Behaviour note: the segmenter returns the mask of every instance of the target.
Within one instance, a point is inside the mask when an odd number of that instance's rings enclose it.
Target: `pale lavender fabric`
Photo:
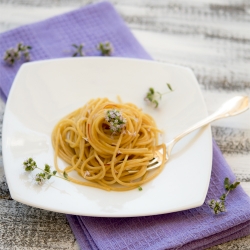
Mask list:
[[[250,200],[240,186],[227,197],[227,212],[217,216],[213,215],[206,203],[200,207],[184,211],[168,214],[144,217],[126,218],[103,218],[66,215],[81,249],[126,250],[134,249],[138,250],[179,249],[202,249],[250,234]],[[152,59],[134,37],[110,3],[102,2],[97,4],[88,6],[41,22],[25,26],[0,34],[0,52],[2,56],[5,50],[16,45],[20,41],[33,47],[31,53],[32,61],[53,58],[68,57],[72,55],[71,44],[85,43],[86,56],[99,56],[95,48],[99,42],[110,41],[115,49],[114,56],[130,57],[148,59]],[[234,182],[235,177],[222,155],[215,142],[213,142],[213,164],[211,180],[206,200],[219,197],[224,192],[223,183],[224,178],[228,177]],[[12,67],[7,66],[1,61],[0,68],[0,86],[3,96],[7,98],[13,80],[22,62],[20,61]]]

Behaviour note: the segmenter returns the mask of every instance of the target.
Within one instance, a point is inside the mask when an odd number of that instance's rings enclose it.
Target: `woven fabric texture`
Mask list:
[[[30,51],[31,61],[41,60],[54,58],[71,57],[75,50],[71,44],[79,45],[83,43],[84,47],[85,56],[99,56],[100,52],[96,48],[99,43],[108,41],[112,43],[114,48],[113,56],[136,58],[150,59],[150,57],[144,49],[137,41],[121,18],[109,3],[105,2],[100,2],[102,3],[87,6],[83,8],[36,23],[20,27],[0,34],[0,54],[3,58],[4,53],[7,49],[15,47],[20,42],[33,48]],[[11,86],[18,70],[24,61],[22,58],[12,66],[7,65],[2,59],[0,65],[0,86],[5,98],[7,97]]]
[[[144,217],[126,218],[102,218],[67,215],[68,220],[79,244],[82,249],[102,249],[107,250],[126,249],[147,250],[164,249],[203,249],[250,234],[250,199],[239,185],[228,197],[226,202],[227,212],[217,216],[212,214],[209,206],[205,203],[200,207],[184,211],[168,214]],[[100,42],[110,41],[114,47],[114,56],[147,59],[152,59],[138,42],[111,4],[107,2],[101,2],[40,22],[28,25],[0,34],[0,54],[3,55],[5,50],[15,46],[19,42],[32,46],[31,55],[32,61],[54,58],[68,57],[72,56],[72,44],[79,44],[84,43],[84,50],[87,56],[99,56],[96,46]],[[213,142],[213,166],[210,184],[206,200],[219,197],[224,191],[223,182],[225,177],[229,177],[231,181],[235,181],[235,176],[226,162],[215,142]],[[2,61],[0,65],[0,87],[3,95],[6,99],[13,81],[18,70],[23,62],[22,59],[10,67]]]

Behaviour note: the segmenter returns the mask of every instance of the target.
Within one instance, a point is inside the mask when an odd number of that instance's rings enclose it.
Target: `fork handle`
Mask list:
[[[167,153],[168,157],[169,157],[173,147],[178,141],[188,134],[199,128],[200,128],[216,120],[227,117],[236,115],[241,113],[245,111],[249,108],[249,104],[248,97],[244,96],[236,96],[223,104],[218,110],[204,119],[198,122],[180,134],[178,135],[168,143],[166,144],[167,146]]]

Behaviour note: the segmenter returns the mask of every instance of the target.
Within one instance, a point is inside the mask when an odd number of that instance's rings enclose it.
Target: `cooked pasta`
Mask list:
[[[86,105],[76,110],[60,120],[53,130],[52,137],[52,142],[55,152],[55,166],[58,172],[66,172],[70,181],[79,184],[109,190],[122,191],[134,189],[151,180],[157,176],[162,170],[165,160],[165,144],[158,145],[158,136],[161,132],[157,127],[152,117],[142,112],[142,110],[130,103],[115,103],[105,98],[91,99]],[[149,163],[155,156],[156,150],[163,149],[163,162],[160,167],[152,171],[147,171],[147,167]],[[58,165],[58,156],[67,163],[66,169],[60,169]],[[73,178],[69,173],[75,170],[83,178]]]

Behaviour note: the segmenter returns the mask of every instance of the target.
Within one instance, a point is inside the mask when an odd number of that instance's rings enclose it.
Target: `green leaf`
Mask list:
[[[170,91],[174,91],[173,90],[170,84],[168,82],[167,85]]]
[[[45,173],[39,173],[38,176],[44,179],[45,179]]]
[[[224,201],[226,198],[226,194],[225,193],[221,195],[220,200]]]
[[[235,182],[233,183],[234,185],[234,189],[241,183],[239,182]]]
[[[227,191],[230,189],[230,182],[228,177],[226,177],[224,181],[224,186]]]
[[[149,88],[150,93],[153,94],[154,94],[154,89],[153,88]]]
[[[158,106],[158,101],[154,100],[153,101],[154,105],[155,103],[155,108],[159,107]]]
[[[68,179],[68,175],[64,170],[63,175],[65,179]]]
[[[217,205],[215,208],[214,206],[214,210],[215,214],[218,214],[219,213]]]
[[[48,174],[47,179],[50,179],[52,176],[53,175],[49,175]]]
[[[235,182],[230,185],[230,190],[234,190],[240,183],[241,182]]]
[[[153,100],[152,95],[150,94],[147,95],[148,100],[152,102]]]
[[[53,171],[53,175],[56,175],[57,171]]]
[[[138,189],[140,191],[142,191],[143,190],[141,186],[139,186]]]
[[[45,164],[45,166],[44,171],[45,171],[49,173],[50,173],[50,166],[47,164]]]

